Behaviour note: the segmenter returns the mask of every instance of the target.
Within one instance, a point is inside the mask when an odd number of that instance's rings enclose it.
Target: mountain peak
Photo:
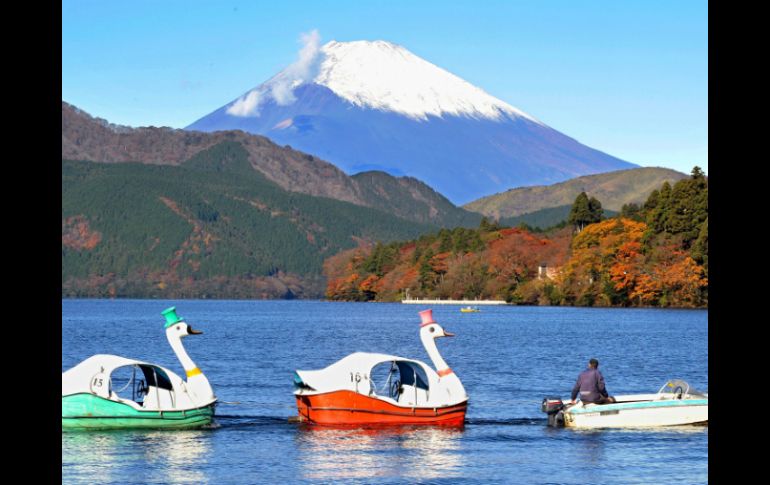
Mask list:
[[[419,121],[427,120],[428,116],[441,117],[445,115],[494,120],[521,118],[540,124],[535,118],[500,100],[453,74],[417,56],[402,46],[384,40],[339,42],[333,40],[320,47],[309,45],[302,49],[299,59],[266,82],[243,95],[228,107],[228,114],[245,117],[258,116],[260,106],[271,98],[279,105],[291,105],[296,99],[293,94],[294,89],[303,84],[311,83],[326,87],[343,99],[358,107],[394,113]]]
[[[324,49],[335,49],[339,48],[360,49],[373,49],[406,50],[405,48],[397,44],[388,41],[380,40],[369,41],[367,40],[361,40],[344,42],[340,42],[332,39],[323,46]]]
[[[456,203],[462,203],[516,186],[556,183],[577,176],[634,167],[629,163],[585,146],[455,75],[414,54],[403,46],[382,40],[331,41],[321,45],[316,31],[302,37],[303,45],[295,61],[266,82],[191,124],[186,129],[206,131],[237,129],[267,136],[279,144],[285,144],[330,161],[349,174],[370,170],[381,170],[393,175],[409,175],[424,181]]]
[[[415,55],[402,46],[382,40],[370,41],[361,40],[349,42],[330,41],[319,50],[322,56],[319,65],[319,71],[313,81],[328,88],[356,106],[398,113],[417,120],[426,120],[428,116],[441,117],[446,114],[474,118],[499,119],[504,116],[523,117],[536,121],[533,117],[492,96],[455,75]]]

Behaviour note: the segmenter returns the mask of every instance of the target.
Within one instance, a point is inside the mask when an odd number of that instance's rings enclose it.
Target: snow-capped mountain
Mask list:
[[[332,42],[317,49],[310,43],[300,53],[299,59],[269,80],[187,127],[191,130],[210,131],[237,129],[267,136],[275,141],[326,159],[350,174],[368,170],[382,170],[394,175],[410,175],[425,182],[457,204],[514,187],[558,182],[577,176],[635,167],[629,163],[583,145],[477,87],[413,54],[403,47],[384,41]]]

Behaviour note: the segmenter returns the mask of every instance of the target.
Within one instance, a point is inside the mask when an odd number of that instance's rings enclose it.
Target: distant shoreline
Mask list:
[[[183,298],[173,297],[150,297],[132,296],[98,297],[83,296],[83,297],[62,296],[61,300],[100,300],[104,301],[117,300],[178,301],[240,301],[244,302],[257,301],[284,301],[288,302],[295,301],[306,302],[345,303],[386,304],[404,304],[403,301],[379,301],[331,300],[323,298],[228,298],[218,297],[214,298],[198,297],[187,297]],[[524,307],[572,308],[617,309],[644,309],[667,310],[709,310],[708,306],[698,307],[669,306],[665,307],[651,305],[645,306],[590,306],[568,305],[546,305],[510,303],[494,304],[485,306]],[[484,305],[480,300],[464,300],[460,303],[435,303],[431,300],[414,300],[415,304],[451,306]]]

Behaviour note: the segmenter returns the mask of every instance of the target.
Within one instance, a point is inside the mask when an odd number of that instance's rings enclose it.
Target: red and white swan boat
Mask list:
[[[419,313],[421,317],[420,338],[436,370],[420,361],[384,354],[356,352],[321,370],[295,372],[294,380],[296,401],[300,421],[323,425],[339,425],[422,424],[460,426],[464,423],[468,398],[463,385],[441,356],[435,344],[435,338],[453,336],[432,319],[432,310],[426,310]]]

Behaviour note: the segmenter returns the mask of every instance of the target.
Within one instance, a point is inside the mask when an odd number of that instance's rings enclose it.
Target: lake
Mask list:
[[[388,353],[431,363],[418,338],[421,306],[383,303],[352,303],[309,301],[137,300],[62,300],[62,371],[99,352],[159,363],[184,377],[184,372],[165,338],[162,310],[173,305],[189,325],[205,334],[187,337],[183,342],[190,356],[209,379],[220,402],[212,428],[188,431],[125,431],[62,433],[62,483],[329,483],[341,481],[356,483],[523,483],[541,484],[634,483],[708,483],[708,426],[698,426],[643,430],[611,430],[583,431],[549,428],[539,405],[546,395],[567,398],[577,377],[592,356],[598,359],[610,394],[656,392],[668,378],[681,378],[698,390],[708,391],[708,311],[702,310],[618,309],[555,307],[482,306],[480,313],[460,313],[458,306],[432,306],[435,320],[456,337],[437,339],[439,351],[463,383],[470,398],[466,424],[462,429],[412,428],[346,430],[318,428],[288,421],[296,412],[292,381],[293,370],[320,369],[355,351]]]

